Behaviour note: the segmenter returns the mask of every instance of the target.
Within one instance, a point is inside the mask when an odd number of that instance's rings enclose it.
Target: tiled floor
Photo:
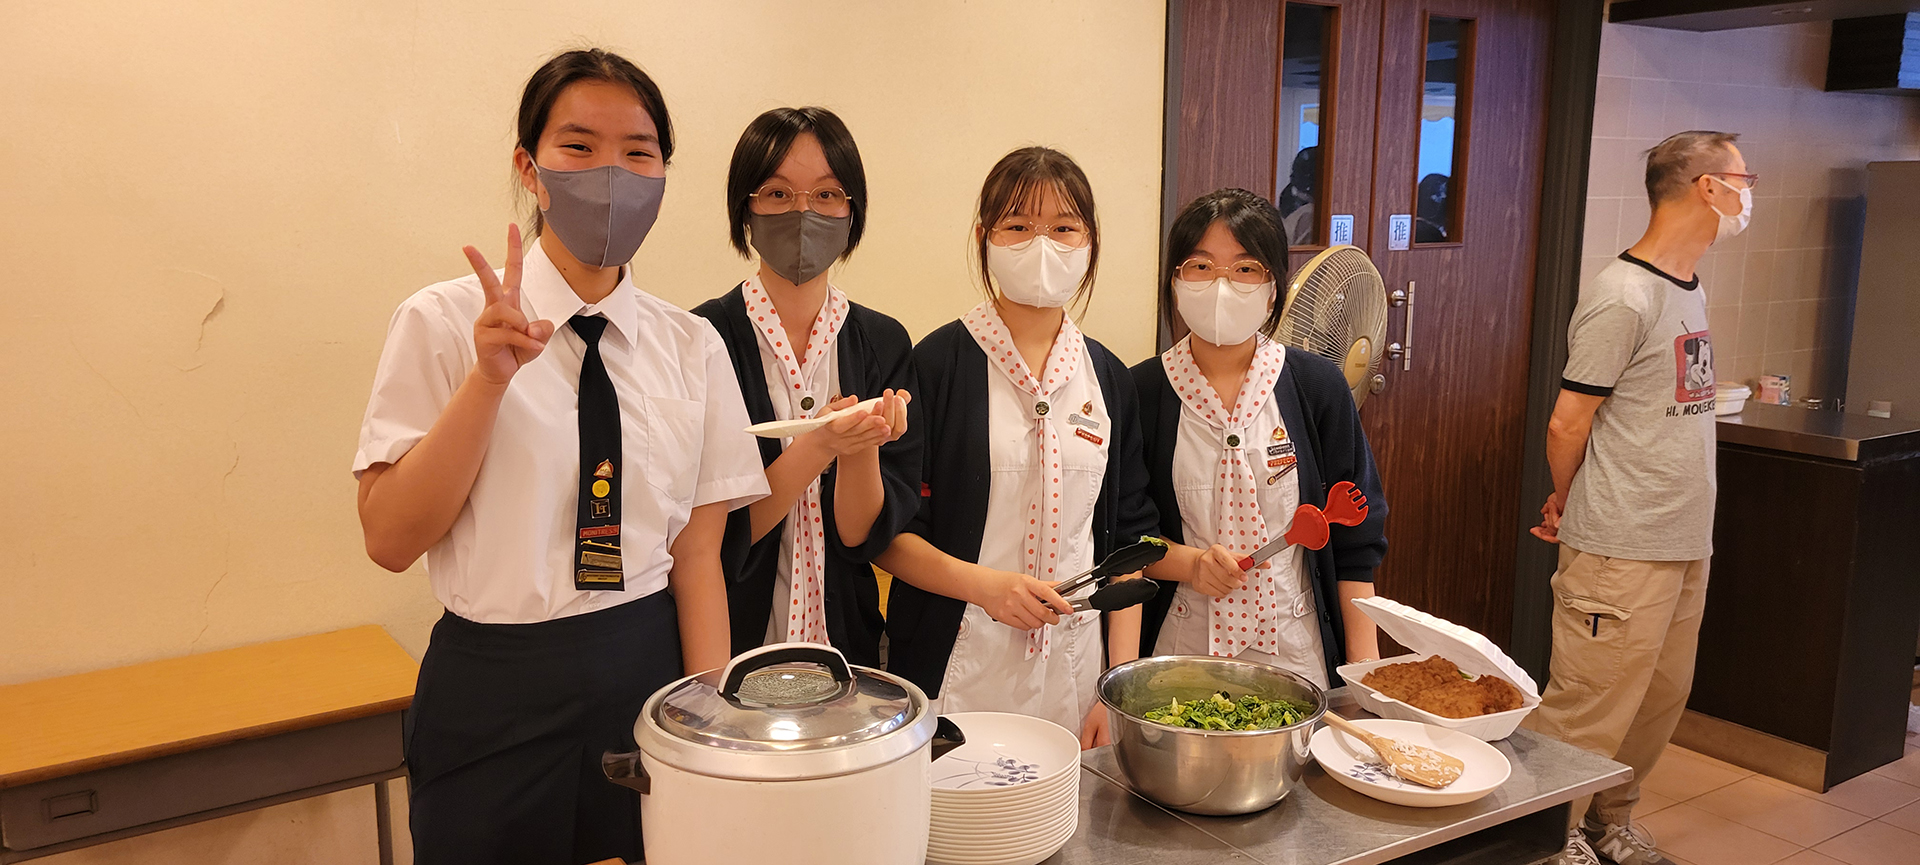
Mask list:
[[[1920,734],[1909,735],[1906,758],[1819,794],[1672,746],[1646,781],[1635,818],[1653,832],[1663,853],[1680,865],[1920,865]]]

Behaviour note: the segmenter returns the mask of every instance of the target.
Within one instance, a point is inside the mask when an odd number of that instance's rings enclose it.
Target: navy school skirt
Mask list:
[[[682,675],[677,616],[671,593],[663,590],[638,600],[588,614],[531,624],[479,624],[447,612],[434,627],[404,731],[410,786],[410,825],[416,864],[579,865],[613,857],[632,862],[642,857],[637,793],[606,780],[600,769],[603,751],[633,751],[632,727],[649,695]]]

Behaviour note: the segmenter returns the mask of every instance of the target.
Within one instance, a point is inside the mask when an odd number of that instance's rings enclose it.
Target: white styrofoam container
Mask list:
[[[1743,385],[1722,382],[1717,387],[1715,416],[1723,416],[1737,414],[1744,408],[1744,404],[1752,394],[1751,389]]]
[[[1382,597],[1354,599],[1354,603],[1392,638],[1416,653],[1399,657],[1344,665],[1336,668],[1362,707],[1383,718],[1418,721],[1461,732],[1487,742],[1509,737],[1528,714],[1540,704],[1539,689],[1530,676],[1487,638],[1472,630]],[[1472,677],[1493,675],[1515,686],[1523,696],[1522,708],[1472,718],[1456,719],[1439,716],[1384,695],[1365,685],[1361,678],[1374,669],[1388,665],[1422,660],[1435,654],[1446,658]]]

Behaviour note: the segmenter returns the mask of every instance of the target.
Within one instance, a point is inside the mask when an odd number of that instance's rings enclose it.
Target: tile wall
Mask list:
[[[1640,237],[1650,213],[1643,185],[1644,151],[1674,132],[1697,129],[1737,132],[1750,171],[1762,175],[1748,231],[1713,247],[1699,268],[1708,296],[1718,378],[1751,384],[1762,373],[1791,374],[1794,398],[1843,396],[1864,211],[1866,162],[1920,159],[1920,98],[1823,92],[1830,23],[1810,23],[1703,33],[1608,23],[1603,33],[1583,257],[1583,281]]]

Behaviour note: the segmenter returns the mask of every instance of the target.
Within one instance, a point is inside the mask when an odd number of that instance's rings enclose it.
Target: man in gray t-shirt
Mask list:
[[[1686,131],[1649,150],[1645,176],[1653,214],[1644,236],[1584,286],[1569,329],[1569,358],[1549,427],[1547,453],[1555,485],[1534,535],[1560,545],[1559,567],[1552,579],[1554,599],[1550,682],[1528,726],[1632,766],[1635,778],[1578,806],[1561,863],[1583,865],[1601,857],[1618,865],[1666,864],[1649,835],[1630,820],[1640,789],[1677,726],[1689,694],[1707,583],[1715,499],[1715,378],[1704,291],[1693,269],[1712,243],[1743,230],[1751,213],[1751,176],[1731,134]]]

